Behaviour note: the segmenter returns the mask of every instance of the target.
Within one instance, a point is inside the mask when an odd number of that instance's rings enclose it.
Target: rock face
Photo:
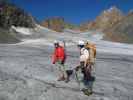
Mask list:
[[[88,22],[83,24],[81,24],[81,31],[88,30],[98,30],[102,31],[107,29],[111,27],[118,22],[124,17],[123,13],[117,8],[113,6],[114,7],[112,7],[109,9],[104,11],[97,17],[95,21]]]
[[[102,12],[100,16],[97,17],[95,23],[96,23],[95,26],[96,29],[105,30],[111,27],[121,20],[123,17],[124,16],[120,10],[115,7],[111,7],[111,8]]]
[[[133,43],[133,12],[128,12],[130,13],[119,22],[110,29],[107,29],[109,30],[105,32],[108,34],[105,35],[105,39],[115,41],[122,42]]]
[[[0,29],[0,43],[15,43],[20,42],[19,38],[17,37],[17,33],[13,31],[8,30],[1,28]]]
[[[92,30],[101,31],[105,34],[104,39],[107,40],[118,42],[131,43],[133,43],[133,37],[132,39],[133,35],[133,12],[131,9],[127,15],[124,15],[119,9],[115,7],[111,7],[110,9],[104,11],[97,17],[95,21],[89,22],[88,22],[81,24],[80,29],[81,31]]]
[[[52,30],[59,32],[63,32],[64,29],[68,29],[77,30],[78,28],[79,27],[75,25],[65,21],[64,18],[60,17],[51,17],[53,18],[49,18],[43,21],[41,25]]]
[[[5,4],[1,3],[0,18],[0,27],[9,28],[13,25],[16,26],[27,27],[31,27],[29,28],[34,27],[35,23],[31,15],[30,15],[23,10],[24,9],[19,8],[12,4],[7,3]]]
[[[46,19],[43,23],[42,21],[42,26],[43,26],[56,31],[58,32],[62,32],[62,31],[64,28],[64,19],[60,17],[54,17],[52,18]]]
[[[84,22],[86,23],[82,23],[80,26],[80,31],[85,31],[89,29],[89,27],[88,27],[91,22]]]
[[[16,37],[16,33],[14,31],[10,31],[11,27],[11,26],[15,26],[24,27],[31,28],[35,27],[35,22],[32,16],[25,12],[23,9],[19,8],[18,7],[14,5],[9,3],[2,0],[1,2],[0,0],[0,43],[11,43],[18,42],[19,39]]]

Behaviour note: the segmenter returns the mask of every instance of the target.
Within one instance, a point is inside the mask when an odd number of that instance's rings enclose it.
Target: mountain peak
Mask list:
[[[104,10],[102,14],[105,15],[115,14],[123,16],[123,12],[115,6],[111,6],[109,9],[105,10]]]
[[[115,6],[111,6],[107,11],[109,12],[116,11],[121,11]]]

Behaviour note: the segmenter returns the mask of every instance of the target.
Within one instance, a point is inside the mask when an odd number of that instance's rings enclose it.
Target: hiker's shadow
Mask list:
[[[96,77],[94,76],[90,76],[89,80],[84,81],[84,82],[87,86],[88,84],[93,86],[93,84],[96,79]],[[69,78],[70,80],[70,76],[72,79],[72,76],[74,80],[75,76],[75,72],[72,70],[66,70],[67,75]]]

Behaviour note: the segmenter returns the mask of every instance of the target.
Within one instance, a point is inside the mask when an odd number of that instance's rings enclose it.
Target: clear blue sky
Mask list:
[[[20,7],[24,9],[28,12],[32,14],[37,20],[41,21],[49,17],[58,16],[64,17],[66,21],[71,22],[75,24],[80,24],[78,23],[84,22],[89,20],[93,20],[105,9],[107,9],[111,7],[111,6],[115,6],[122,10],[125,14],[126,12],[127,14],[128,10],[133,9],[133,0],[9,0],[14,3]]]

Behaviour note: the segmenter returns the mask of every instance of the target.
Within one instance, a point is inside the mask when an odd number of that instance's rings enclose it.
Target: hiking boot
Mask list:
[[[93,92],[88,89],[84,89],[80,90],[86,95],[89,96],[93,94]]]
[[[65,83],[67,83],[71,80],[69,78],[66,78]]]
[[[65,79],[66,78],[62,77],[57,80],[58,81],[64,81]]]

